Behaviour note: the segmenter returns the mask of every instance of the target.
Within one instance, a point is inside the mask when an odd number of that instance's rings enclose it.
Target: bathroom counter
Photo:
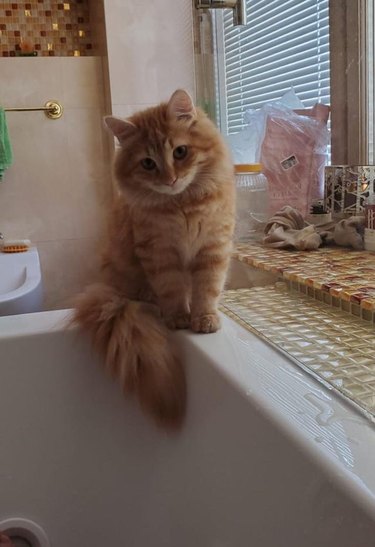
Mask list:
[[[351,312],[369,320],[373,319],[375,308],[375,254],[367,251],[357,251],[345,248],[335,247],[324,247],[314,251],[301,251],[269,248],[259,244],[242,244],[237,245],[233,255],[234,258],[254,268],[276,274],[292,288],[335,306]]]

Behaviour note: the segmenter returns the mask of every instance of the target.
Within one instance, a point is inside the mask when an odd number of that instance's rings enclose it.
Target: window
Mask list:
[[[248,108],[257,109],[267,102],[277,100],[292,87],[306,107],[312,107],[317,101],[330,105],[329,62],[329,0],[248,0],[247,5],[248,25],[244,27],[234,27],[232,23],[232,12],[228,10],[215,12],[216,64],[217,115],[219,124],[223,133],[237,133],[244,125],[244,114]]]

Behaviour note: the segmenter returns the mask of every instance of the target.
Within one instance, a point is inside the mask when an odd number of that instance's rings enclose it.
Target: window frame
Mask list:
[[[212,15],[212,21],[213,37],[212,37],[216,51],[215,73],[217,80],[217,88],[221,97],[225,97],[227,92],[225,63],[226,63],[224,50],[225,44],[225,31],[224,26],[225,18],[225,14],[224,10],[216,10]],[[219,100],[219,96],[216,97],[217,111],[217,122],[221,130],[224,134],[228,134],[228,112],[223,100]],[[306,107],[310,109],[313,105],[311,104]],[[309,9],[307,5],[306,9]]]
[[[331,163],[346,165],[370,165],[375,163],[375,76],[374,72],[375,52],[375,11],[372,0],[329,0],[330,50],[331,123]],[[216,47],[217,55],[223,57],[224,53],[217,41],[217,25],[215,26],[214,10],[205,10],[198,15],[198,11],[194,10],[195,53],[196,65],[202,67],[196,74],[196,91],[199,105],[218,103],[214,84],[215,73],[221,78],[221,86],[224,85],[222,76],[217,72],[220,68],[215,61],[213,51]],[[207,48],[202,48],[202,41],[211,44],[212,49],[211,54],[207,56]],[[201,18],[205,18],[206,24],[205,34],[202,38]],[[225,132],[226,126],[216,117],[217,125]],[[205,62],[201,63],[202,49],[204,49]],[[217,17],[224,17],[219,11],[215,11]],[[210,114],[213,120],[215,116],[211,109]],[[221,116],[222,120],[226,120],[225,116]],[[206,84],[210,81],[211,85]]]
[[[367,165],[374,163],[374,103],[375,99],[374,90],[374,11],[373,0],[344,0],[340,2],[330,0],[331,83],[332,148],[332,164]]]

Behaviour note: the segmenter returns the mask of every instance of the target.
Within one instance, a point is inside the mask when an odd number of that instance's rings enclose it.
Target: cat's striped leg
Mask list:
[[[149,283],[157,298],[158,303],[167,326],[172,329],[182,329],[190,327],[190,309],[189,305],[190,297],[190,277],[183,267],[182,263],[177,251],[170,249],[162,249],[155,251],[150,255],[141,257],[141,261]]]
[[[192,279],[191,329],[195,332],[207,333],[216,332],[220,327],[220,319],[218,313],[218,304],[224,285],[229,264],[229,255],[226,249],[219,245],[214,244],[209,246],[203,247],[195,259],[191,267]]]

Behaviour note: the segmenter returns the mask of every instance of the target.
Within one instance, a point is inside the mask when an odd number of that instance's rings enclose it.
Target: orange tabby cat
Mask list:
[[[182,423],[186,402],[186,391],[184,371],[170,344],[167,326],[171,329],[190,327],[196,333],[214,333],[220,326],[217,305],[224,283],[230,257],[234,218],[234,170],[228,151],[219,132],[203,112],[194,106],[189,95],[184,90],[177,90],[168,102],[135,114],[125,121],[107,116],[106,123],[121,144],[115,163],[115,174],[120,191],[113,208],[109,236],[103,262],[100,283],[90,286],[77,300],[75,320],[90,333],[96,346],[105,356],[106,365],[120,381],[125,391],[136,394],[144,410],[152,415],[160,425],[177,427]]]

